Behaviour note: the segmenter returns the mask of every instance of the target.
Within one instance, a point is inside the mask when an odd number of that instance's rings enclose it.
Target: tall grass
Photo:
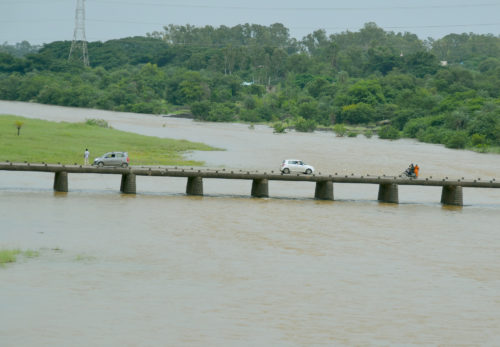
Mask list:
[[[17,255],[22,252],[18,249],[0,249],[0,266],[4,267],[6,263],[11,263],[16,262],[17,259]]]
[[[184,159],[183,155],[190,151],[199,150],[207,151],[216,149],[205,144],[186,141],[160,138],[141,135],[121,131],[106,127],[94,120],[84,123],[53,122],[6,115],[0,115],[0,161],[61,163],[66,164],[83,163],[83,154],[86,147],[91,154],[90,162],[93,158],[110,151],[125,151],[129,153],[130,165],[202,165],[203,163]],[[18,137],[16,125],[17,120],[24,122],[20,135]]]
[[[34,258],[39,256],[39,252],[38,251],[30,250],[22,251],[19,249],[0,249],[0,267],[4,267],[6,263],[13,263],[17,261],[17,256],[21,255],[27,258]]]

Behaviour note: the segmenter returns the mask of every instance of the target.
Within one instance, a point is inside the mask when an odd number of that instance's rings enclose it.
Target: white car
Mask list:
[[[308,165],[302,161],[297,159],[288,159],[283,161],[281,165],[280,170],[283,174],[288,174],[292,172],[299,172],[307,174],[311,174],[314,173],[314,167],[310,165]]]

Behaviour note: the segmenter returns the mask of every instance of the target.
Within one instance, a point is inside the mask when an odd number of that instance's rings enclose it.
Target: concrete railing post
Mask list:
[[[332,181],[320,181],[316,183],[315,192],[315,199],[324,200],[334,200],[334,196],[333,183]]]
[[[68,177],[67,172],[55,172],[54,183],[53,187],[54,191],[61,192],[68,192]]]
[[[252,182],[251,196],[254,197],[258,197],[260,198],[265,197],[269,197],[268,186],[268,180],[266,179],[254,179]]]
[[[186,193],[187,195],[191,195],[202,196],[203,194],[203,182],[202,177],[188,177],[186,189]]]
[[[132,173],[127,173],[129,174],[122,174],[121,182],[120,191],[125,194],[136,194],[136,175]]]
[[[389,183],[387,184],[379,184],[378,200],[382,202],[391,203],[399,203],[398,192],[398,184]]]
[[[463,194],[462,187],[460,186],[454,186],[446,185],[442,187],[441,203],[445,205],[463,206]]]

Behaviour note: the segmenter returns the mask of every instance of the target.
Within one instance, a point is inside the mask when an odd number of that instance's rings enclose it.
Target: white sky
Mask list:
[[[318,29],[325,29],[329,35],[347,30],[357,31],[367,22],[373,22],[388,31],[416,33],[422,40],[430,37],[438,39],[450,33],[471,32],[481,34],[491,33],[496,36],[500,36],[500,0],[352,0],[211,0],[85,0],[86,17],[85,26],[87,41],[103,41],[132,36],[145,36],[147,32],[161,31],[164,25],[173,24],[182,25],[189,24],[198,26],[211,25],[216,27],[221,25],[232,26],[246,23],[266,25],[281,23],[290,29],[291,36],[298,39]],[[0,0],[0,44],[7,42],[11,44],[25,40],[33,44],[39,44],[62,40],[72,40],[75,26],[75,18],[76,0]]]

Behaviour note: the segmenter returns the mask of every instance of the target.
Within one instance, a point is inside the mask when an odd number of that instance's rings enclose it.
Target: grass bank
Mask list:
[[[207,151],[217,149],[201,143],[190,142],[186,140],[177,140],[146,136],[117,130],[105,126],[107,122],[99,121],[90,121],[83,123],[53,122],[8,115],[0,115],[0,161],[24,162],[22,161],[73,164],[83,164],[83,154],[86,147],[90,152],[90,163],[96,157],[110,151],[125,151],[129,153],[130,165],[204,165],[200,162],[185,160],[183,155],[190,151],[198,150]]]

